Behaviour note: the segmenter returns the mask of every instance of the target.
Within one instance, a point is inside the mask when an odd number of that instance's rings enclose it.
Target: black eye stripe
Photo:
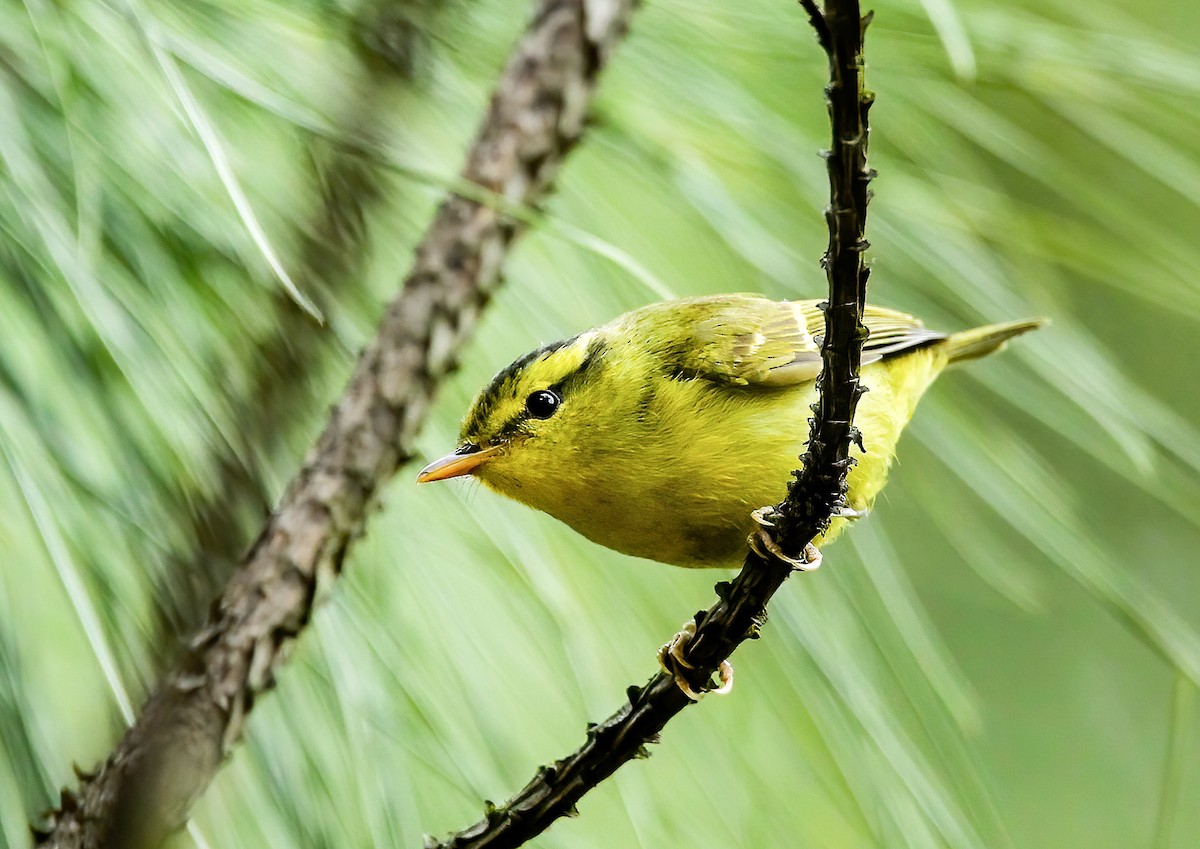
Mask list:
[[[539,419],[547,419],[554,415],[562,402],[561,396],[555,391],[547,389],[536,391],[527,397],[525,407],[529,416]]]

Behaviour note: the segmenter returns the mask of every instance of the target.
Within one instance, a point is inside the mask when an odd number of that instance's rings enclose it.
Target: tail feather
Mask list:
[[[945,341],[944,345],[950,363],[974,359],[988,355],[1003,348],[1008,340],[1049,323],[1049,319],[1039,318],[983,326],[952,334]]]

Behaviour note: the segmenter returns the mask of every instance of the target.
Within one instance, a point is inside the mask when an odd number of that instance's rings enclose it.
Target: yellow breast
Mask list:
[[[752,531],[751,510],[781,501],[808,434],[808,421],[816,394],[812,384],[768,390],[735,388],[706,381],[659,378],[629,409],[598,408],[591,426],[578,444],[548,446],[545,456],[528,456],[520,470],[481,469],[483,482],[508,496],[555,516],[595,542],[631,555],[689,567],[737,566],[745,555],[747,535]],[[860,400],[856,416],[866,452],[851,448],[857,463],[848,476],[850,506],[857,510],[868,509],[885,482],[899,437],[923,392],[946,363],[946,355],[936,346],[865,366],[860,374],[869,391]],[[827,542],[839,533],[844,520],[837,520],[824,537]],[[629,374],[628,380],[643,380],[643,375]],[[555,462],[547,462],[552,447]]]

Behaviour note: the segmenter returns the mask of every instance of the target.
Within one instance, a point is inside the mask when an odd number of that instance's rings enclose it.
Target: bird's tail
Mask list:
[[[1002,349],[1009,339],[1038,328],[1048,323],[1049,319],[1039,318],[983,326],[952,334],[945,341],[944,346],[951,363],[979,358]]]

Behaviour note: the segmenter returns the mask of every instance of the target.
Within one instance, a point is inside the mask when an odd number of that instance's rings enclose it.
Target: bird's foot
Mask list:
[[[698,691],[692,687],[685,674],[685,670],[694,670],[695,666],[684,657],[684,652],[696,633],[696,623],[690,620],[668,643],[661,647],[658,653],[659,663],[668,674],[672,675],[677,686],[693,701],[698,701],[708,693],[723,695],[731,691],[733,684],[733,666],[726,660],[721,661],[717,670],[721,685],[714,687],[705,686]]]
[[[775,526],[771,519],[774,507],[765,507],[754,511],[751,515],[760,527],[748,537],[749,547],[760,557],[764,559],[773,558],[791,566],[794,571],[813,571],[819,568],[822,562],[822,554],[812,542],[806,543],[802,558],[795,558],[785,554],[776,542],[771,531]]]
[[[869,514],[869,510],[865,509],[861,510],[857,510],[845,504],[844,504],[831,513],[831,518],[841,518],[853,521],[864,518]]]

